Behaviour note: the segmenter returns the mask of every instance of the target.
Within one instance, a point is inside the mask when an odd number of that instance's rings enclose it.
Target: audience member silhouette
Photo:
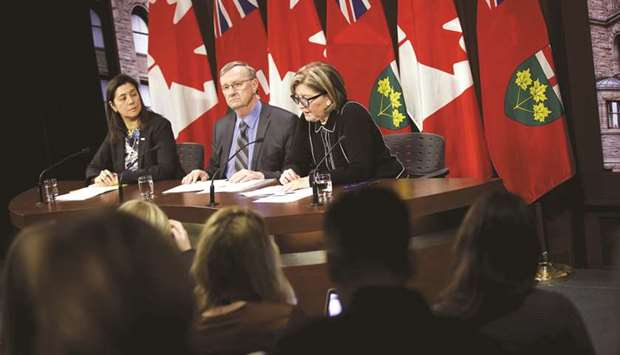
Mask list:
[[[275,354],[409,354],[414,353],[423,354],[481,353],[494,345],[486,343],[475,334],[459,327],[457,322],[449,322],[436,319],[420,294],[414,290],[406,288],[405,284],[413,274],[408,246],[411,233],[408,208],[393,191],[372,187],[365,189],[346,193],[329,206],[325,216],[324,229],[326,236],[328,270],[330,278],[336,285],[343,304],[343,313],[335,317],[320,319],[286,335],[276,345]]]
[[[258,214],[247,209],[236,207],[228,207],[220,210],[210,217],[201,234],[192,268],[192,272],[196,286],[195,290],[199,313],[192,338],[192,345],[195,353],[204,354],[244,354],[257,351],[270,351],[275,340],[284,329],[303,319],[301,312],[295,305],[296,301],[292,287],[282,271],[279,258],[279,250],[272,237],[267,233],[264,221]]]
[[[181,222],[171,219],[155,204],[151,202],[142,200],[131,200],[122,204],[119,208],[120,210],[140,218],[150,224],[157,229],[164,235],[171,235],[174,239],[178,248],[182,252],[189,251],[191,247],[188,234]]]
[[[104,211],[93,216],[63,224],[41,226],[24,229],[18,236],[9,251],[4,276],[4,294],[2,340],[3,354],[10,355],[46,354],[51,355],[87,354],[91,355],[188,354],[187,336],[191,326],[193,301],[186,271],[171,239],[163,237],[158,231],[135,217],[117,211]]]
[[[535,278],[540,252],[540,248],[533,219],[527,205],[516,195],[502,190],[484,195],[470,208],[459,230],[456,247],[456,264],[454,276],[443,294],[441,302],[435,306],[436,313],[443,316],[460,319],[498,342],[506,352],[528,354],[594,354],[592,344],[579,313],[571,302],[560,294],[535,287]]]

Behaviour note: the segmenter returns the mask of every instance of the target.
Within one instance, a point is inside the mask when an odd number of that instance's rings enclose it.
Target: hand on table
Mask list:
[[[194,169],[182,179],[182,184],[190,184],[199,181],[205,181],[209,179],[209,176],[207,172],[203,170],[199,169]]]

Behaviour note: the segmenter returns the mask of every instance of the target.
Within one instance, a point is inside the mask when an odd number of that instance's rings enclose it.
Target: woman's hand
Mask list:
[[[288,183],[283,185],[283,192],[289,192],[300,189],[310,187],[309,180],[308,176],[303,178],[299,178]]]
[[[188,233],[180,222],[175,220],[170,219],[169,222],[171,230],[171,233],[179,250],[183,252],[191,249],[191,245],[189,240]]]
[[[284,185],[293,181],[296,180],[300,179],[300,177],[295,171],[291,169],[286,169],[281,175],[279,179],[279,182],[283,185]]]
[[[118,175],[115,173],[113,173],[106,169],[103,169],[97,177],[95,177],[93,181],[95,185],[100,186],[109,186],[118,185]]]

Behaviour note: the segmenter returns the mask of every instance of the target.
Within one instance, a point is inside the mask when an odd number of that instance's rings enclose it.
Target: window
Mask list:
[[[91,27],[94,46],[97,49],[105,49],[103,32],[101,20],[99,16],[95,11],[91,9],[90,11]]]
[[[136,8],[133,12],[131,18],[134,43],[136,54],[140,54],[146,56],[148,47],[148,29],[147,24],[145,20],[146,16],[142,14],[141,8]]]
[[[139,89],[143,102],[146,107],[150,107],[151,105],[151,101],[148,83],[144,82],[140,82],[139,85]]]
[[[615,129],[620,128],[620,101],[608,101],[607,103],[608,119],[608,128],[613,129]]]

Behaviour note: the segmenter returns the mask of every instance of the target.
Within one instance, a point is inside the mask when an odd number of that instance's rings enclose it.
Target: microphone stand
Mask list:
[[[74,158],[87,153],[90,152],[90,148],[87,147],[80,150],[80,151],[73,153],[69,155],[45,169],[41,172],[38,179],[39,201],[41,204],[44,202],[43,191],[43,181],[46,174],[53,169],[61,165],[67,161]]]
[[[252,144],[259,143],[264,141],[264,137],[262,137],[254,140],[245,144],[237,149],[237,151],[229,157],[223,165],[224,168],[217,168],[211,178],[210,191],[210,201],[208,205],[209,207],[213,207],[218,205],[215,199],[215,192],[214,181],[216,177],[227,165],[231,160],[235,157],[244,149],[248,146]]]
[[[217,175],[219,174],[220,170],[219,168],[215,170],[213,175],[211,178],[210,191],[209,196],[210,194],[210,200],[208,206],[210,207],[214,207],[218,205],[218,204],[215,199],[215,192],[214,181]]]
[[[118,194],[119,204],[122,204],[124,200],[124,195],[123,178],[123,174],[122,172],[118,174]]]

